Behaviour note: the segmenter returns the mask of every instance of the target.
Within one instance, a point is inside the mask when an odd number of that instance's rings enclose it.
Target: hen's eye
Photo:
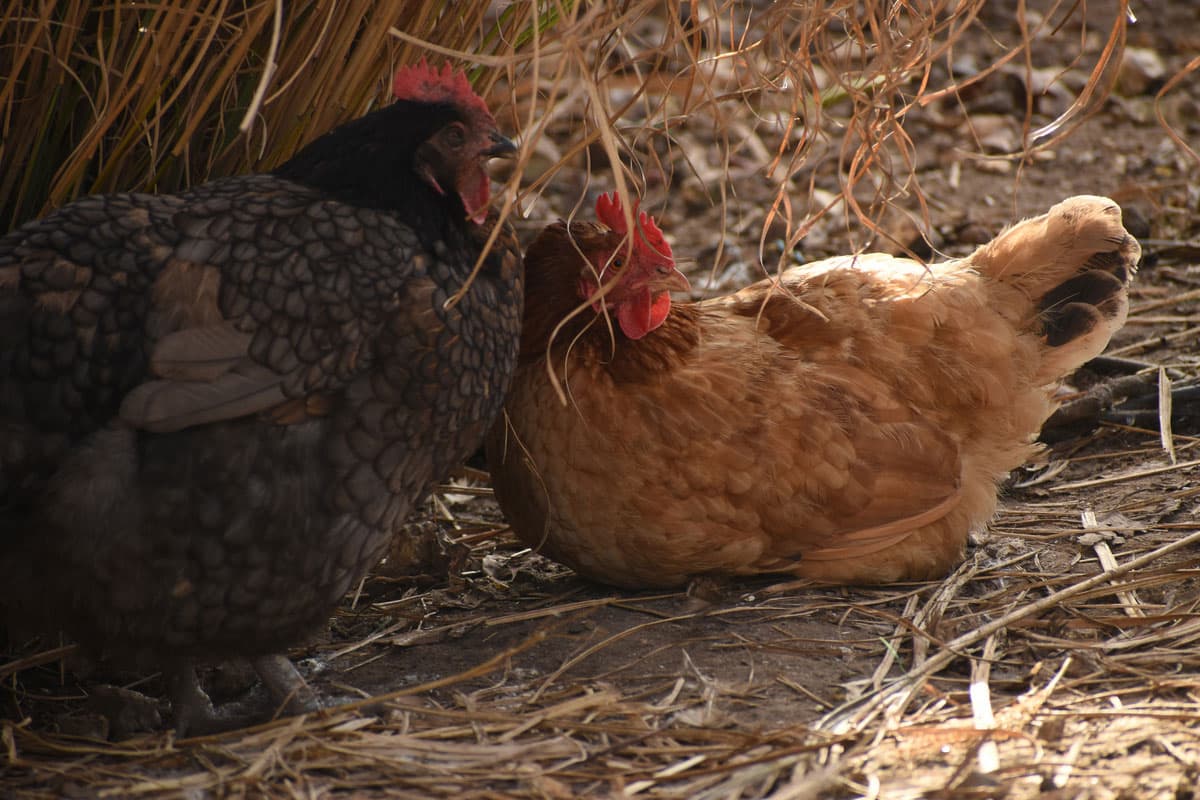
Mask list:
[[[624,263],[623,258],[618,256],[612,259],[611,263],[613,267],[618,269],[622,267]]]
[[[461,147],[465,141],[465,133],[461,125],[456,124],[449,127],[445,130],[445,138],[447,143],[452,147]]]

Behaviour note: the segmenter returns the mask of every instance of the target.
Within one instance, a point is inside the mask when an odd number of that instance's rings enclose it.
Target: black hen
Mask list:
[[[212,720],[212,708],[195,680],[195,661],[249,657],[278,701],[293,695],[292,709],[311,705],[312,697],[282,652],[324,625],[339,599],[378,560],[393,531],[437,480],[475,449],[499,410],[514,367],[522,309],[522,265],[514,238],[504,229],[460,300],[447,303],[467,282],[491,230],[486,160],[514,150],[464,76],[417,65],[396,75],[396,102],[320,137],[273,173],[217,180],[174,195],[120,194],[82,199],[0,238],[0,602],[26,626],[64,630],[90,649],[127,661],[158,663],[168,676],[179,729],[198,728]]]

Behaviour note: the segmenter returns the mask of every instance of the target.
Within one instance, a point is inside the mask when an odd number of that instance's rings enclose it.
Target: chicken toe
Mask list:
[[[106,721],[108,738],[115,740],[121,740],[139,732],[158,729],[162,725],[158,702],[152,698],[138,692],[113,685],[103,684],[92,687],[88,699],[88,707]]]
[[[284,715],[296,715],[319,709],[320,705],[316,695],[286,656],[276,654],[255,659],[253,665],[259,676],[268,689],[275,703],[276,709]]]

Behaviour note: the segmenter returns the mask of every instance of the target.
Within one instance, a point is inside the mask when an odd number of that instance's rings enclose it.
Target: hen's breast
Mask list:
[[[515,368],[522,306],[522,276],[519,252],[514,243],[503,243],[488,255],[481,271],[472,277],[474,259],[468,246],[458,251],[440,245],[434,248],[421,276],[412,278],[392,297],[385,319],[368,350],[371,367],[347,386],[331,419],[329,458],[336,483],[333,500],[336,509],[357,515],[365,525],[392,529],[433,484],[480,446],[484,433],[500,411]]]

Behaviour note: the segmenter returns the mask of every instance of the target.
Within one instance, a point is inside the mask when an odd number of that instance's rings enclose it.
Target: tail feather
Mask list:
[[[969,257],[971,267],[995,282],[996,304],[1012,309],[1017,324],[1043,338],[1045,347],[1038,377],[1045,384],[1061,379],[1104,350],[1113,334],[1124,324],[1128,308],[1127,289],[1140,257],[1140,245],[1122,226],[1120,207],[1109,198],[1079,195],[1061,202],[1039,217],[1016,224]]]
[[[1042,296],[1037,305],[1047,346],[1060,347],[1087,334],[1095,324],[1103,324],[1105,319],[1112,319],[1124,313],[1126,283],[1114,274],[1097,270],[1090,270],[1060,283]]]
[[[1069,198],[1057,204],[1045,214],[1013,225],[969,257],[971,265],[982,274],[1022,291],[1032,300],[1040,297],[1059,284],[1088,269],[1115,272],[1119,269],[1132,273],[1140,249],[1121,223],[1121,208],[1113,201],[1103,197],[1082,195]],[[1128,280],[1130,274],[1123,274],[1118,279]]]

